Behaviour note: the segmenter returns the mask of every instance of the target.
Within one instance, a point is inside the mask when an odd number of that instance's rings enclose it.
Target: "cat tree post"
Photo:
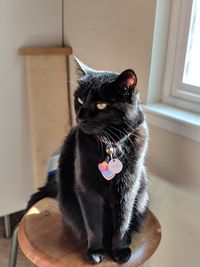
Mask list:
[[[34,175],[34,187],[35,189],[44,184],[46,174],[48,158],[63,142],[64,138],[71,126],[71,120],[70,95],[68,83],[67,84],[69,70],[68,67],[68,58],[72,53],[72,49],[69,47],[63,47],[61,48],[20,48],[19,53],[25,57],[26,79],[27,94],[29,110],[30,129],[32,152],[32,163]]]

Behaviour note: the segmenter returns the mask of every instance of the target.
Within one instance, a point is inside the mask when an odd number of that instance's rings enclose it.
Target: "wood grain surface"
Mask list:
[[[23,218],[20,224],[18,238],[20,247],[28,259],[37,266],[46,267],[84,267],[95,266],[87,261],[85,254],[86,248],[86,244],[82,244],[75,239],[69,229],[64,229],[62,222],[62,216],[59,210],[58,201],[48,198],[39,201],[35,206],[34,205]],[[104,259],[101,263],[96,266],[101,267],[112,267],[123,266],[132,267],[141,266],[155,251],[160,243],[161,235],[161,227],[158,220],[153,213],[149,210],[147,218],[142,229],[141,233],[133,236],[133,241],[131,245],[132,255],[130,259],[126,264],[120,265],[115,262],[107,256]]]

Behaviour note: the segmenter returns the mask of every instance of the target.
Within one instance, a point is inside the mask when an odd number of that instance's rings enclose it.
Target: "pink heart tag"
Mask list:
[[[111,180],[115,175],[115,174],[111,172],[108,168],[108,163],[104,161],[104,162],[98,164],[98,167],[103,177],[107,180]]]

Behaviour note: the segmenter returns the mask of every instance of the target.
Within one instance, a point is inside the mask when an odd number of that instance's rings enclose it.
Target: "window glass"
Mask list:
[[[192,14],[190,24],[189,38],[188,39],[186,56],[184,69],[183,78],[183,83],[189,84],[191,85],[200,87],[200,0],[194,0],[193,3]]]

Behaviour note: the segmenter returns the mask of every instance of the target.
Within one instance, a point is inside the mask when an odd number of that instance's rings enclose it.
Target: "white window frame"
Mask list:
[[[200,93],[199,87],[189,85],[182,82],[182,80],[184,69],[184,65],[187,46],[189,32],[190,26],[190,20],[192,12],[192,8],[193,0],[173,0],[172,5],[170,25],[169,32],[168,44],[166,60],[166,66],[163,85],[162,102],[184,109],[192,111],[200,114]]]

